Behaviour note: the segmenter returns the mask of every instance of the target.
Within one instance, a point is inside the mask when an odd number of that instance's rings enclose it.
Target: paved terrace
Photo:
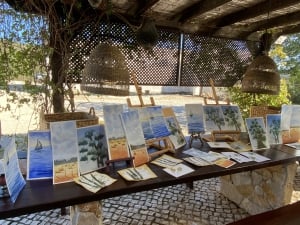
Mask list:
[[[194,189],[189,189],[185,184],[179,185],[112,198],[102,201],[103,205],[103,220],[105,225],[145,225],[149,224],[154,225],[224,225],[228,223],[249,216],[246,212],[220,194],[218,190],[220,185],[218,177],[194,182]],[[39,121],[35,121],[35,114],[33,113],[34,105],[28,105],[19,110],[2,113],[1,118],[8,118],[1,122],[3,134],[14,133],[18,134],[19,149],[27,148],[22,143],[22,134],[26,134],[28,130],[35,129]],[[56,225],[71,225],[69,214],[67,208],[67,214],[62,216],[59,209],[47,211],[11,218],[4,220],[0,220],[0,225],[24,225],[22,224],[39,225],[47,224]],[[185,134],[186,134],[186,123],[184,109],[184,104],[189,103],[202,103],[203,99],[199,97],[179,95],[167,95],[169,96],[153,95],[157,105],[172,106]],[[122,97],[90,96],[81,96],[76,96],[76,103],[77,111],[88,111],[89,107],[94,107],[101,121],[102,115],[102,105],[108,103],[117,103],[126,104],[126,98]],[[300,175],[296,176],[292,201],[297,201],[300,197]],[[130,97],[133,104],[138,104],[137,96]],[[147,105],[148,96],[145,96],[144,100]]]

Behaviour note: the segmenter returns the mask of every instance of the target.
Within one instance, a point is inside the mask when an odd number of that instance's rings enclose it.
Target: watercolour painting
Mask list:
[[[53,161],[52,154],[51,135],[49,129],[44,131],[28,131],[28,140],[27,163],[27,180],[42,179],[51,179],[53,176]]]
[[[5,176],[6,185],[10,196],[11,201],[14,203],[16,200],[19,194],[26,184],[26,183],[25,179],[24,179],[19,166],[19,162],[17,154],[15,139],[15,137],[13,136],[7,146],[4,152],[3,161],[3,165]]]
[[[133,162],[135,167],[147,163],[150,159],[149,155],[148,154],[147,148],[142,128],[139,117],[139,114],[137,110],[133,110],[135,111],[124,112],[121,114],[121,118],[123,126],[131,153],[132,156],[134,157]]]
[[[50,124],[51,137],[51,141],[53,154],[53,183],[55,184],[69,182],[73,181],[73,179],[79,176],[78,149],[77,132],[76,123],[75,119],[70,121],[52,122]]]
[[[217,105],[205,105],[203,106],[204,116],[204,121],[206,129],[206,131],[216,131],[227,130],[227,129],[222,111],[221,107]]]
[[[246,130],[244,122],[240,109],[237,105],[220,105],[225,123],[226,130],[245,132],[246,132]]]
[[[251,145],[253,150],[255,150],[269,148],[270,146],[267,138],[265,125],[263,117],[253,117],[249,118],[246,118],[246,124],[250,140]]]
[[[185,110],[187,122],[188,132],[189,134],[200,133],[205,131],[204,123],[203,106],[202,104],[185,104]]]
[[[129,109],[132,110],[138,110],[140,122],[141,123],[144,136],[145,140],[149,140],[154,138],[154,136],[150,123],[150,118],[149,113],[147,109],[147,107],[140,107],[142,108]]]
[[[166,107],[162,109],[163,115],[165,119],[167,126],[168,129],[170,133],[169,137],[175,149],[177,149],[185,145],[186,143],[186,141],[178,122],[175,114],[172,107]]]
[[[282,136],[280,126],[281,128],[281,115],[279,114],[267,114],[266,117],[266,128],[269,144],[282,144]]]
[[[80,174],[83,174],[97,170],[106,166],[106,162],[108,159],[108,153],[107,142],[105,134],[104,125],[94,125],[90,126],[77,128],[77,134],[79,154],[79,168]]]
[[[300,137],[300,120],[299,116],[300,110],[300,105],[291,105],[284,104],[281,108],[281,126],[282,142],[285,143],[291,143],[298,142]]]
[[[168,130],[166,122],[163,116],[162,109],[162,107],[160,106],[150,106],[152,107],[147,107],[147,109],[149,113],[150,121],[150,125],[152,129],[154,136],[154,138],[159,138],[168,137],[170,134],[169,130]]]
[[[107,139],[109,160],[112,160],[125,159],[130,157],[130,153],[128,147],[126,138],[124,130],[122,124],[120,116],[121,114],[124,110],[123,105],[119,104],[115,104],[113,105],[104,105],[103,108],[103,112],[105,128],[106,137]]]

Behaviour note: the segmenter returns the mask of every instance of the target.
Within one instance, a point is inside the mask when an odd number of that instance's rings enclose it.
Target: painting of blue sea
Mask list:
[[[4,153],[3,164],[5,175],[6,183],[10,197],[11,201],[14,203],[16,200],[19,194],[26,184],[26,183],[21,173],[17,154],[15,141],[15,137],[13,135],[10,142],[7,146]]]
[[[27,180],[40,179],[51,179],[53,176],[53,167],[52,150],[50,132],[49,130],[45,131],[28,131],[28,140],[27,163]]]
[[[188,132],[189,134],[196,133],[204,132],[205,131],[204,124],[203,108],[202,104],[185,104],[185,110],[187,122]]]
[[[140,123],[141,123],[142,128],[145,140],[153,139],[154,137],[154,136],[150,123],[150,116],[148,111],[146,107],[142,107],[144,108],[139,108],[134,110],[138,110]]]
[[[170,133],[167,127],[167,125],[165,119],[164,119],[161,106],[150,106],[152,107],[148,107],[147,109],[149,113],[150,119],[150,124],[155,138],[157,138],[166,137],[170,135]]]

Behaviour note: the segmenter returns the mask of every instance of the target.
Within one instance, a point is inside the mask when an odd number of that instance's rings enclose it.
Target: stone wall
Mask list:
[[[255,214],[277,208],[290,203],[293,190],[293,180],[295,176],[297,167],[296,162],[291,164],[287,164],[265,168],[221,177],[220,192],[229,199],[237,204],[244,209],[250,214]]]

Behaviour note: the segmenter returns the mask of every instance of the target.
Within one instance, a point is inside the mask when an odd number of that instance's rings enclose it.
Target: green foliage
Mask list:
[[[277,95],[255,94],[245,93],[241,91],[241,86],[239,85],[235,85],[234,87],[230,87],[228,88],[228,92],[230,96],[230,101],[235,104],[237,104],[240,108],[243,117],[245,118],[249,117],[250,107],[253,105],[257,105],[272,106],[281,107],[282,104],[289,104],[291,103],[289,99],[289,93],[287,87],[286,80],[282,79],[281,80],[280,93]]]
[[[255,119],[248,125],[250,125],[248,129],[248,130],[251,134],[253,138],[253,139],[257,141],[257,147],[258,149],[263,148],[267,147],[266,146],[265,144],[266,138],[264,129],[258,121],[259,120]]]

